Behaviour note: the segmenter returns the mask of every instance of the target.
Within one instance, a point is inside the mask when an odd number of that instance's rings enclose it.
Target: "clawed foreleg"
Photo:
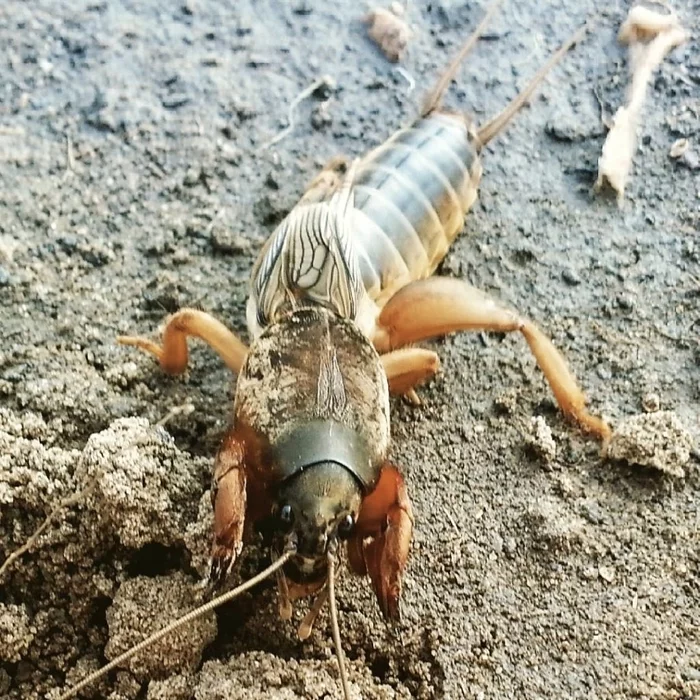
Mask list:
[[[368,574],[383,614],[388,619],[398,619],[402,576],[408,557],[413,527],[413,512],[404,481],[396,466],[386,465],[375,488],[363,501],[354,533],[348,542],[348,557],[352,570],[361,575]]]
[[[247,501],[245,462],[245,452],[243,443],[233,434],[229,434],[224,441],[216,458],[212,486],[212,501],[214,512],[214,536],[212,548],[210,580],[215,583],[221,583],[230,571],[242,550]]]

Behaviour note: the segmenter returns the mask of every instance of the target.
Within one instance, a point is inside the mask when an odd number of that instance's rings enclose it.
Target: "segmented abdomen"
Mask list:
[[[476,199],[481,170],[474,136],[463,116],[436,112],[395,133],[391,138],[360,161],[353,180],[354,202],[351,230],[364,286],[372,300],[380,307],[399,289],[409,282],[431,275],[463,226],[464,217]]]
[[[313,186],[268,239],[253,269],[251,291],[247,309],[247,321],[252,336],[257,337],[265,327],[296,307],[320,305],[330,309],[339,316],[353,320],[366,335],[373,337],[377,314],[386,301],[404,285],[432,274],[463,225],[464,217],[476,199],[481,170],[474,136],[464,117],[436,112],[399,131],[353,166],[342,184]]]

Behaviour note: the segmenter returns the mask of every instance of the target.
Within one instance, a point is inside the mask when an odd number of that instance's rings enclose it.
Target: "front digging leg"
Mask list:
[[[606,441],[612,433],[603,419],[592,415],[585,409],[585,397],[564,358],[547,337],[530,321],[500,306],[483,292],[460,280],[436,277],[411,283],[399,291],[389,300],[380,313],[373,342],[380,353],[425,339],[461,330],[508,332],[518,331],[523,334],[562,411],[576,420],[583,429]]]
[[[396,467],[386,464],[375,488],[362,502],[354,534],[348,542],[348,557],[352,570],[361,575],[368,574],[382,613],[386,619],[398,619],[402,576],[408,557],[414,521],[412,508],[403,478]]]
[[[216,458],[212,488],[212,503],[214,511],[214,537],[212,546],[210,580],[215,583],[222,583],[230,571],[242,550],[247,502],[246,488],[245,455],[244,444],[231,432],[225,439]]]

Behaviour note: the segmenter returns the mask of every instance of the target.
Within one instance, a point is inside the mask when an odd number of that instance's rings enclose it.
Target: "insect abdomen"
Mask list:
[[[463,226],[464,217],[476,199],[481,169],[474,138],[465,119],[460,116],[436,112],[397,132],[386,142],[362,159],[354,178],[353,242],[359,261],[363,283],[370,297],[380,306],[406,283],[431,275]]]

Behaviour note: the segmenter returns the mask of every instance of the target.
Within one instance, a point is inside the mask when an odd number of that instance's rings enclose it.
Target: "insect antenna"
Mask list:
[[[589,28],[589,23],[586,23],[559,48],[540,69],[527,85],[502,111],[478,129],[479,146],[482,148],[503,130],[520,108],[528,101],[540,84],[551,70],[573,46],[581,41],[585,36]]]
[[[145,639],[98,670],[89,675],[65,693],[59,696],[57,700],[68,700],[74,697],[83,689],[132,657],[150,646],[173,631],[183,626],[242,594],[280,569],[294,554],[294,550],[288,550],[263,571],[235,588],[218,596],[207,603],[191,611]]]
[[[337,657],[339,668],[343,693],[345,700],[350,700],[349,687],[345,662],[341,641],[338,620],[337,608],[335,594],[335,560],[333,551],[328,551],[328,565],[329,569],[328,584],[328,590],[330,605],[330,611],[331,629]]]
[[[420,116],[424,117],[440,107],[441,102],[445,92],[463,60],[473,48],[476,43],[486,28],[492,17],[503,0],[495,0],[490,5],[483,19],[467,40],[440,78],[437,83],[428,94],[424,101]]]

